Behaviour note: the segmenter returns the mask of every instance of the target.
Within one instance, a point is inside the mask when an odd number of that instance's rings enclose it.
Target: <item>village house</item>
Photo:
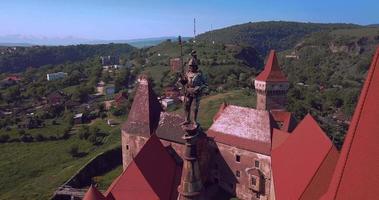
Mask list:
[[[45,75],[47,76],[47,80],[50,81],[61,79],[62,79],[67,76],[67,73],[62,72],[58,72],[56,73],[52,73]]]

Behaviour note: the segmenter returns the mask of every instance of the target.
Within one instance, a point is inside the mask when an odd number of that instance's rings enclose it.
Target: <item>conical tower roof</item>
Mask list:
[[[261,81],[276,82],[286,82],[288,81],[286,77],[279,67],[275,51],[273,50],[271,50],[264,69],[256,78],[255,80]]]
[[[139,79],[139,84],[137,88],[133,103],[126,122],[124,124],[122,130],[129,134],[134,134],[142,136],[147,137],[154,133],[158,125],[162,108],[151,86],[151,84],[146,76],[141,76]]]
[[[84,200],[106,200],[106,199],[103,194],[99,191],[98,191],[92,184],[86,193],[83,199]]]

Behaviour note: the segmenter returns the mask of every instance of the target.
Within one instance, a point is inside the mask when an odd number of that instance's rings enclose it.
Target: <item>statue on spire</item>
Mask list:
[[[196,54],[195,49],[190,53],[191,57],[188,62],[188,69],[186,73],[181,75],[179,82],[183,85],[184,89],[184,102],[185,120],[182,124],[184,125],[193,123],[197,125],[198,123],[197,119],[200,101],[202,94],[207,87],[207,84],[203,75],[198,68],[199,61]],[[192,119],[190,118],[192,114]],[[192,111],[191,109],[192,106]]]

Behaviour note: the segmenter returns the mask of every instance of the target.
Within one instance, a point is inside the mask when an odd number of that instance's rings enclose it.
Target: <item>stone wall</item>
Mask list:
[[[210,145],[214,148],[213,152],[215,152],[212,158],[212,164],[210,167],[210,177],[214,183],[216,183],[225,190],[235,195],[242,200],[259,199],[263,200],[270,199],[271,187],[271,157],[254,152],[248,151],[220,143],[214,143]],[[258,171],[260,174],[260,182],[262,183],[258,192],[252,190],[250,186],[252,171]],[[239,157],[239,161],[236,160],[237,154]],[[256,162],[258,162],[258,166],[256,166]]]
[[[52,198],[54,200],[78,199],[83,196],[85,192],[81,188],[88,187],[92,182],[92,178],[106,173],[118,166],[122,163],[121,148],[117,146],[117,148],[109,150],[98,155],[92,159],[85,165],[80,169],[65,183],[60,187],[57,190],[54,194]]]

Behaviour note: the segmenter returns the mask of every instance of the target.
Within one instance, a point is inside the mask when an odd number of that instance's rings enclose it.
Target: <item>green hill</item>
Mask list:
[[[128,54],[137,48],[131,46],[127,44],[101,44],[99,45],[81,45],[59,46],[42,46],[22,47],[0,48],[0,72],[19,72],[24,70],[29,67],[38,67],[50,64],[50,65],[61,64],[68,62],[82,61],[88,58],[96,56],[105,55],[117,55]]]
[[[269,21],[267,22],[252,22],[228,27],[204,33],[197,36],[198,40],[214,41],[220,43],[246,45],[253,47],[258,50],[259,53],[266,54],[271,49],[275,49],[279,51],[291,48],[300,40],[307,35],[311,33],[328,30],[343,29],[352,29],[361,27],[362,26],[351,24],[330,24],[308,23],[278,21]]]

